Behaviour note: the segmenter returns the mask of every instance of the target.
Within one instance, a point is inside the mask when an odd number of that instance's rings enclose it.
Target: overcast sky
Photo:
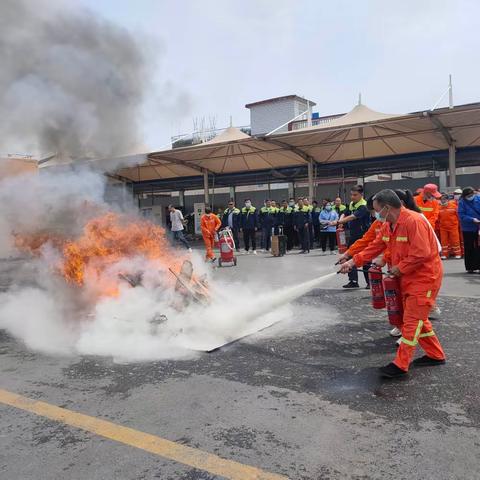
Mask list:
[[[79,0],[83,4],[138,34],[155,66],[155,82],[142,121],[145,134],[145,145],[150,149],[159,148],[169,141],[170,135],[191,132],[194,117],[217,116],[217,127],[227,126],[231,114],[235,125],[249,125],[249,111],[243,107],[246,103],[282,95],[297,94],[315,101],[321,115],[350,111],[357,101],[358,92],[362,92],[363,103],[375,110],[391,113],[404,113],[431,107],[448,86],[448,74],[453,73],[454,104],[479,101],[480,3],[475,1],[405,0],[398,2],[383,1],[255,0]]]

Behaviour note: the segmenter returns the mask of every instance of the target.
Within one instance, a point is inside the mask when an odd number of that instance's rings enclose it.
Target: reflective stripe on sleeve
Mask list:
[[[396,241],[399,242],[406,242],[408,241],[408,237],[404,237],[400,236],[396,238]]]
[[[389,242],[390,238],[391,237],[385,236],[383,236],[382,239],[382,241],[387,242]]]
[[[422,206],[418,207],[423,211],[433,211],[433,207],[420,207]]]

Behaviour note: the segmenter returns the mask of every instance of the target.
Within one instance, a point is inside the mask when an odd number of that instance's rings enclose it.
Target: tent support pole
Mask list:
[[[313,161],[309,159],[308,168],[308,190],[309,200],[313,202],[314,194],[314,186],[313,165]]]
[[[455,144],[453,141],[449,146],[449,186],[452,187],[456,187],[456,153]]]
[[[208,171],[206,170],[203,171],[204,189],[204,199],[205,205],[209,205],[209,188]]]

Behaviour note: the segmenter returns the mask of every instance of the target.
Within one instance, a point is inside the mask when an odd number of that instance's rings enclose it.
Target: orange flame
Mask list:
[[[38,253],[39,249],[50,240],[64,255],[58,269],[67,282],[81,286],[88,284],[89,288],[93,288],[99,296],[118,295],[119,280],[118,276],[106,275],[106,271],[112,266],[124,260],[136,257],[142,257],[151,262],[152,267],[166,270],[170,267],[178,270],[185,257],[172,250],[166,237],[164,229],[147,220],[133,219],[125,215],[108,212],[87,222],[80,237],[75,240],[68,240],[52,237],[44,234],[16,236],[16,244],[18,248],[34,253]],[[173,277],[169,280],[173,283],[175,281]]]

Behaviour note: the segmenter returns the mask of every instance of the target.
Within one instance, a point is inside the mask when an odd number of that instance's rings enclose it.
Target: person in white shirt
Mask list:
[[[169,205],[170,218],[171,224],[171,230],[173,234],[174,239],[181,242],[191,253],[192,251],[189,244],[184,235],[184,227],[183,223],[184,219],[183,215],[181,211],[176,209],[173,205]]]

